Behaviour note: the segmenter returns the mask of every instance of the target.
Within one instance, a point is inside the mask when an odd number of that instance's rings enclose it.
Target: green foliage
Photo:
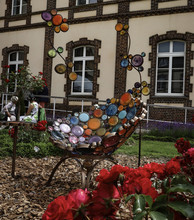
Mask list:
[[[33,158],[31,157],[40,158],[48,156],[60,156],[63,154],[63,150],[54,146],[50,141],[49,143],[49,135],[44,132],[40,132],[31,130],[29,132],[25,132],[23,137],[20,136],[20,139],[18,140],[17,147],[17,156],[24,157]],[[7,156],[12,156],[13,152],[13,142],[12,138],[8,135],[8,129],[5,129],[0,131],[0,158],[9,157]],[[36,146],[39,150],[37,153],[34,148]],[[30,133],[33,134],[30,139],[28,139],[30,135]],[[19,133],[21,132],[20,130]]]
[[[176,148],[174,146],[174,142],[165,142],[165,145],[164,142],[149,140],[144,140],[144,138],[141,142],[141,154],[142,156],[157,157],[166,157],[171,158],[178,155]],[[138,155],[139,151],[139,141],[138,139],[134,141],[135,143],[131,145],[128,145],[129,141],[128,141],[115,152],[115,154],[137,155]],[[130,137],[129,139],[131,139]],[[130,143],[132,143],[131,141]]]

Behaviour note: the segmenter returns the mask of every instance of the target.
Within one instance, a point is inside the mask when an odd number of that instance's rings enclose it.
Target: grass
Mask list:
[[[141,145],[141,156],[156,157],[166,157],[171,158],[177,156],[178,156],[178,154],[176,149],[174,146],[174,142],[165,142],[149,140],[142,140]],[[136,157],[139,153],[139,141],[132,138],[129,138],[127,142],[114,153],[117,154],[121,154],[132,155],[136,155]]]

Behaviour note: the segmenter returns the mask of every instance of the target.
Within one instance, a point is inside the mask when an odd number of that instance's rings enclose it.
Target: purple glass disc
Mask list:
[[[71,130],[70,126],[66,124],[61,124],[60,127],[61,131],[65,133],[69,133]]]
[[[71,130],[71,131],[75,136],[79,137],[80,136],[84,133],[84,129],[82,127],[77,125],[78,126],[74,126]]]
[[[96,136],[92,136],[89,140],[88,143],[90,144],[94,142],[98,142],[102,141],[102,138],[98,136],[94,135]]]
[[[42,15],[42,19],[46,21],[50,21],[52,19],[52,15],[48,12],[42,12],[41,17]]]

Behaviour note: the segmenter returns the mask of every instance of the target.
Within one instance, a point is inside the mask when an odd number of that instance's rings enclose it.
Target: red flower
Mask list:
[[[35,127],[34,125],[34,129],[40,131],[45,131],[46,130],[46,126],[47,122],[46,120],[41,120],[43,121],[39,121]]]
[[[60,196],[57,198],[49,204],[47,209],[42,217],[42,220],[65,220],[63,219],[73,220],[73,216],[71,208],[72,204],[70,200],[68,200],[66,196]]]
[[[176,147],[178,152],[182,154],[186,152],[189,148],[191,148],[190,142],[185,140],[183,139],[185,138],[181,138],[177,140],[175,144],[175,148]]]
[[[125,172],[130,169],[127,167],[123,167],[120,165],[115,165],[111,168],[110,173],[108,170],[104,169],[103,168],[100,172],[100,174],[101,175],[97,176],[96,181],[106,183],[113,183],[118,180],[119,176],[121,173],[125,173]]]
[[[85,204],[89,203],[90,198],[89,193],[86,188],[85,191],[82,189],[74,189],[76,190],[72,190],[68,195],[68,200],[74,201],[72,202],[74,203],[72,208],[75,209],[76,209],[80,208],[81,204]]]
[[[11,81],[9,79],[5,79],[5,82],[8,83]]]
[[[101,220],[102,219],[106,219],[106,217],[113,217],[110,219],[115,219],[115,215],[120,201],[120,195],[115,185],[111,184],[99,184],[96,190],[93,191],[92,202],[88,209],[89,211],[89,217],[91,217],[91,219],[97,219]]]
[[[134,179],[127,179],[123,184],[123,193],[128,195],[133,194],[142,194],[149,195],[154,199],[159,195],[154,187],[152,187],[152,182],[147,178],[139,178],[141,177]]]
[[[172,159],[168,162],[166,163],[165,170],[167,176],[171,176],[178,173],[179,171],[180,173],[180,167],[181,169],[180,165],[179,160],[175,158]]]
[[[39,72],[40,75],[43,75],[43,72]]]
[[[159,179],[164,179],[165,177],[165,164],[160,164],[153,162],[152,163],[144,165],[143,169],[144,168],[152,175],[155,173]]]
[[[3,68],[10,68],[10,66],[8,65],[4,65]]]

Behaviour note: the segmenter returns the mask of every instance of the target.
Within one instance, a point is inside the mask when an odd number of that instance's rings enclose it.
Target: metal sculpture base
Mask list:
[[[99,163],[105,160],[107,160],[115,164],[117,164],[117,162],[113,157],[109,156],[105,156],[89,155],[74,155],[71,153],[67,151],[57,164],[55,166],[53,169],[47,182],[46,185],[49,186],[55,173],[61,164],[67,159],[75,159],[76,161],[79,165],[81,169],[81,173],[82,179],[81,177],[82,183],[82,187],[83,189],[87,188],[88,189],[90,185],[91,176],[94,169]],[[96,160],[97,160],[97,162],[93,162]]]

